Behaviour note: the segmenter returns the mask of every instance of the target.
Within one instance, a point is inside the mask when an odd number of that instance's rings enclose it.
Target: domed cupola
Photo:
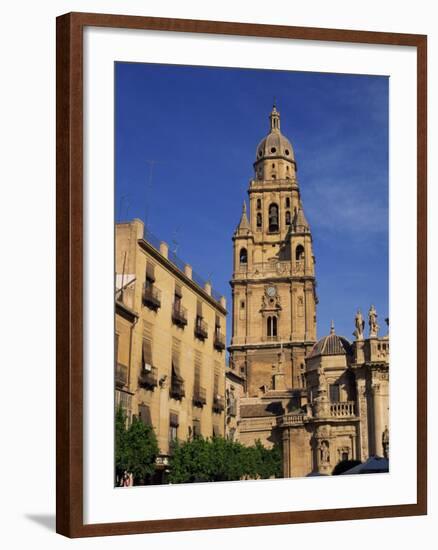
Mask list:
[[[294,179],[296,168],[296,163],[293,149],[291,143],[280,131],[280,114],[275,105],[274,105],[269,116],[270,124],[270,132],[259,144],[256,151],[256,160],[254,164],[257,179],[263,179],[267,180],[276,179]]]
[[[313,347],[309,355],[309,358],[320,356],[337,355],[344,355],[351,356],[353,352],[351,343],[346,338],[336,335],[333,321],[332,324],[330,334],[320,339]]]

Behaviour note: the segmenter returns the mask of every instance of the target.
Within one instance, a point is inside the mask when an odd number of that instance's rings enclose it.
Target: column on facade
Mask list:
[[[289,428],[284,428],[282,435],[283,457],[283,476],[286,478],[292,475],[291,469],[290,452],[290,433]]]
[[[357,458],[363,462],[369,457],[369,445],[368,445],[370,434],[369,435],[368,416],[368,404],[366,392],[366,380],[361,377],[356,379],[357,395],[357,405],[358,409],[356,414],[360,417],[359,434],[359,444],[358,448],[359,452]]]
[[[250,340],[250,324],[251,314],[250,316],[251,301],[252,291],[248,289],[248,286],[246,286],[246,291],[245,304],[246,310],[245,331],[245,343],[249,342]]]
[[[379,456],[383,456],[382,435],[385,427],[383,424],[383,414],[382,399],[381,388],[379,384],[377,384],[372,387],[373,405],[374,433],[374,453]]]
[[[296,292],[293,284],[291,281],[290,288],[290,313],[291,317],[290,321],[291,325],[291,332],[290,337],[292,341],[294,338],[295,330],[296,308],[296,304],[295,302]]]
[[[313,291],[312,287],[306,281],[305,286],[305,293],[304,291],[305,299],[305,340],[309,340],[312,339],[311,333],[312,331],[311,329],[313,325],[313,314],[312,307]]]

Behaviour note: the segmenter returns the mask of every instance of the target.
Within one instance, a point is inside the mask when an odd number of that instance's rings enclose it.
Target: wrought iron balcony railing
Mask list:
[[[175,303],[174,302],[172,309],[172,322],[182,327],[183,327],[188,324],[187,323],[187,308],[186,308],[179,304]]]
[[[158,385],[158,379],[157,368],[150,365],[144,365],[141,369],[139,375],[138,382],[141,387],[148,389],[152,389]]]
[[[118,363],[116,364],[115,373],[115,384],[117,388],[122,388],[127,385],[128,381],[128,367],[125,365]]]
[[[143,294],[142,296],[143,304],[155,310],[161,306],[161,291],[155,285],[151,284],[146,284],[146,282],[143,286]]]
[[[225,404],[224,397],[218,394],[215,394],[213,398],[213,407],[212,407],[214,411],[219,413],[225,410]]]
[[[208,325],[202,318],[198,317],[196,320],[195,325],[195,336],[202,340],[203,340],[207,339],[208,335]]]
[[[215,332],[214,341],[214,346],[216,350],[223,351],[225,348],[225,338],[224,334],[218,331]]]
[[[202,387],[198,386],[194,386],[193,397],[193,405],[203,407],[206,403],[207,402],[206,395],[206,389]]]

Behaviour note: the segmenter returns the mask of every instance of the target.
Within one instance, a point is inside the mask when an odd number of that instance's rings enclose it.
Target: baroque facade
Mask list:
[[[239,401],[238,437],[243,444],[251,445],[259,438],[266,447],[282,443],[285,477],[303,476],[311,474],[330,474],[338,462],[348,459],[364,460],[373,455],[383,456],[389,453],[389,418],[389,337],[378,337],[377,313],[372,305],[369,312],[369,337],[364,337],[364,321],[359,311],[356,316],[355,342],[351,343],[346,338],[336,335],[333,325],[328,336],[316,341],[316,308],[317,304],[315,266],[311,230],[305,215],[297,177],[297,165],[291,142],[281,133],[279,112],[274,105],[269,117],[269,134],[257,145],[253,176],[249,185],[249,214],[244,201],[241,218],[233,237],[232,316],[232,335],[230,347],[230,364],[244,379],[244,391]]]
[[[160,450],[158,466],[166,467],[173,439],[186,440],[199,435],[206,437],[216,435],[225,436],[225,385],[226,307],[225,298],[216,294],[209,283],[201,280],[190,267],[169,251],[168,245],[149,234],[145,235],[143,222],[137,219],[127,223],[116,224],[115,266],[116,270],[115,321],[115,385],[116,389],[115,404],[124,408],[129,420],[135,415],[143,422],[154,427]]]

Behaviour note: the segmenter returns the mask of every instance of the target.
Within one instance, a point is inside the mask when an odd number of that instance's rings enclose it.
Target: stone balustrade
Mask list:
[[[346,401],[344,402],[330,402],[330,416],[335,417],[349,417],[355,415],[355,401]]]

